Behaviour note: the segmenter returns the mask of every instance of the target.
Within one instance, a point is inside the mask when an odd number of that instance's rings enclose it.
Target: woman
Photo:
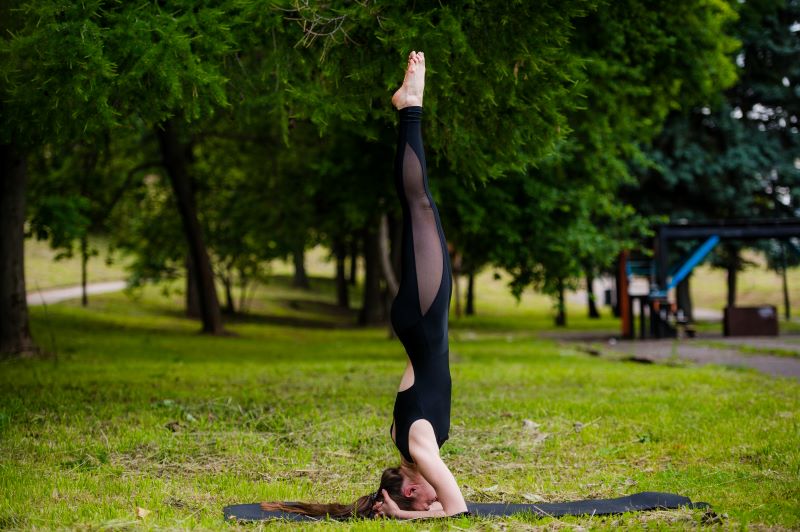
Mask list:
[[[428,189],[421,130],[425,67],[424,53],[411,51],[403,84],[391,100],[399,113],[399,134],[395,163],[395,183],[403,211],[403,229],[401,247],[401,277],[399,289],[391,310],[392,324],[409,357],[397,394],[390,433],[401,455],[400,467],[385,469],[378,492],[360,498],[352,505],[339,505],[261,503],[264,510],[279,510],[318,516],[344,517],[355,516],[371,517],[390,516],[403,519],[452,516],[468,513],[466,503],[454,477],[440,457],[439,449],[448,437],[449,427],[451,383],[449,370],[448,319],[451,290],[451,273],[446,243],[436,207]]]

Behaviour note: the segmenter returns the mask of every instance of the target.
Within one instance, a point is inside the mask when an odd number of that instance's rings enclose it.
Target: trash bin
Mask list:
[[[778,336],[778,325],[777,310],[775,306],[769,305],[751,307],[728,307],[724,308],[723,329],[724,336]]]

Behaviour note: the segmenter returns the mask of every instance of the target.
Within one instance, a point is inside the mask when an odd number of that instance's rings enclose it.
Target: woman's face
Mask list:
[[[405,496],[414,499],[412,506],[413,510],[425,511],[430,509],[431,505],[437,501],[437,495],[433,486],[420,476],[412,481],[404,480],[403,491]]]

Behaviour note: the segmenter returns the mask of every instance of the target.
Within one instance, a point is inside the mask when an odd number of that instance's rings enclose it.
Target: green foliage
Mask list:
[[[513,175],[487,188],[453,195],[459,205],[453,208],[457,242],[472,262],[479,265],[489,261],[505,266],[513,276],[512,289],[517,295],[529,283],[555,295],[563,286],[572,287],[585,269],[606,269],[621,249],[633,247],[646,233],[650,222],[616,197],[619,186],[632,180],[627,164],[632,159],[641,158],[639,147],[657,133],[668,111],[713,97],[719,90],[730,85],[734,78],[732,62],[728,55],[734,42],[723,30],[734,14],[724,3],[690,1],[658,7],[631,1],[604,4],[582,17],[575,17],[567,51],[583,66],[574,77],[577,84],[577,97],[565,108],[569,134],[555,146],[555,150],[525,174]]]
[[[174,115],[181,115],[187,120],[194,120],[213,114],[217,108],[228,106],[225,71],[226,61],[232,61],[237,47],[233,25],[241,21],[235,8],[237,2],[187,1],[171,1],[167,7],[152,3],[141,6],[129,3],[121,3],[106,11],[108,28],[106,46],[117,67],[116,97],[123,102],[125,115],[139,116],[152,125]]]
[[[736,57],[738,82],[716,98],[671,115],[663,132],[653,143],[648,163],[639,168],[640,186],[628,193],[641,213],[668,215],[674,220],[769,218],[793,217],[797,214],[800,171],[795,162],[800,147],[798,93],[800,70],[800,35],[795,27],[800,16],[800,4],[795,1],[769,1],[742,2],[738,7],[739,18],[733,29],[741,44],[732,54]],[[739,268],[743,265],[737,256],[741,244],[733,244],[716,255],[717,264]]]
[[[443,6],[439,2],[363,3],[336,2],[309,7],[296,1],[291,8],[298,44],[309,46],[319,59],[319,73],[294,94],[300,111],[325,129],[337,119],[350,124],[355,133],[370,139],[383,138],[382,130],[394,122],[394,111],[387,102],[401,80],[401,73],[411,50],[425,50],[427,60],[426,113],[426,142],[432,166],[467,180],[484,180],[523,170],[549,152],[554,142],[565,134],[564,109],[571,107],[580,61],[566,49],[572,28],[572,18],[583,14],[592,4],[586,1],[561,2],[551,7],[523,2],[464,2]]]
[[[109,57],[105,46],[104,9],[102,0],[90,0],[83,2],[12,2],[3,9],[2,35],[0,39],[0,93],[2,97],[0,108],[0,120],[6,125],[0,133],[0,142],[31,146],[36,146],[45,141],[63,141],[103,129],[114,121],[113,96],[113,85],[116,75],[115,58]]]
[[[0,141],[24,145],[32,154],[34,173],[31,193],[32,231],[41,236],[50,235],[53,245],[71,252],[72,242],[99,228],[124,194],[143,190],[141,169],[152,168],[153,152],[147,134],[164,120],[176,116],[191,124],[210,119],[218,110],[229,108],[228,75],[243,66],[236,55],[239,48],[236,38],[246,34],[241,25],[263,20],[253,16],[257,6],[246,1],[142,3],[93,1],[80,3],[50,2],[19,2],[8,10],[8,30],[0,44],[0,89],[3,102],[0,117],[8,125]],[[129,220],[117,215],[114,220],[126,222],[116,232],[122,245],[142,251],[139,272],[146,278],[175,275],[168,270],[158,271],[185,246],[166,236],[175,233],[176,216],[157,217],[169,203],[153,204],[156,198],[145,192],[139,200],[150,202],[151,211],[128,210]],[[111,145],[120,138],[124,146],[122,154]],[[128,227],[137,227],[142,231],[135,238]],[[131,141],[140,158],[130,157]],[[196,130],[188,123],[184,127],[191,136]],[[251,94],[259,89],[255,82],[248,87]],[[236,86],[236,96],[242,97],[243,86]]]
[[[722,0],[681,0],[667,5],[632,1],[570,0],[566,2],[407,2],[179,1],[143,3],[91,1],[75,4],[53,1],[15,3],[2,23],[8,30],[0,44],[0,117],[11,125],[3,141],[24,139],[38,161],[31,205],[33,229],[65,248],[97,223],[97,208],[110,202],[118,209],[111,222],[121,244],[140,255],[140,278],[174,277],[186,256],[171,198],[159,177],[142,184],[140,168],[156,158],[152,132],[163,120],[178,117],[190,162],[202,222],[218,268],[258,270],[258,263],[287,253],[301,244],[346,240],[386,210],[396,210],[390,178],[396,116],[388,100],[399,84],[409,50],[424,50],[428,59],[425,130],[431,186],[442,211],[446,231],[472,270],[492,261],[513,272],[515,292],[531,283],[546,290],[573,283],[583,269],[605,268],[621,247],[631,246],[648,223],[615,197],[620,184],[631,182],[628,161],[644,159],[638,150],[658,132],[668,112],[712,101],[734,78],[732,38],[726,34],[735,12]],[[752,151],[742,150],[725,165],[755,158]],[[688,149],[691,162],[714,168],[714,158],[700,163]],[[116,191],[124,184],[125,198],[101,191]],[[86,159],[100,160],[87,171]],[[743,20],[755,16],[743,8]]]
[[[104,131],[113,125],[124,124],[133,116],[139,116],[151,124],[178,113],[191,120],[211,114],[216,108],[227,105],[225,60],[231,58],[236,48],[232,24],[239,20],[235,2],[170,2],[169,7],[154,3],[143,4],[91,0],[84,2],[19,2],[8,10],[9,17],[0,47],[0,70],[3,121],[14,126],[4,130],[4,143],[13,137],[17,142],[35,146],[45,141],[63,142]]]

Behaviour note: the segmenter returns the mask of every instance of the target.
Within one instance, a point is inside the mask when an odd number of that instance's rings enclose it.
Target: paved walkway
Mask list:
[[[28,305],[35,305],[50,304],[72,299],[79,299],[82,295],[82,290],[80,286],[69,287],[29,292],[27,294],[27,301]],[[121,291],[126,287],[126,281],[112,281],[108,282],[91,283],[87,285],[87,293],[91,295]]]
[[[674,357],[699,364],[717,364],[727,366],[753,368],[769,375],[787,377],[800,378],[800,337],[790,337],[766,338],[760,337],[735,338],[702,338],[691,340],[643,340],[620,341],[605,344],[604,348],[628,354],[639,359],[656,361],[670,359]],[[793,351],[797,356],[776,356],[754,352],[744,353],[739,349],[750,350],[762,350],[777,349],[788,352]]]

